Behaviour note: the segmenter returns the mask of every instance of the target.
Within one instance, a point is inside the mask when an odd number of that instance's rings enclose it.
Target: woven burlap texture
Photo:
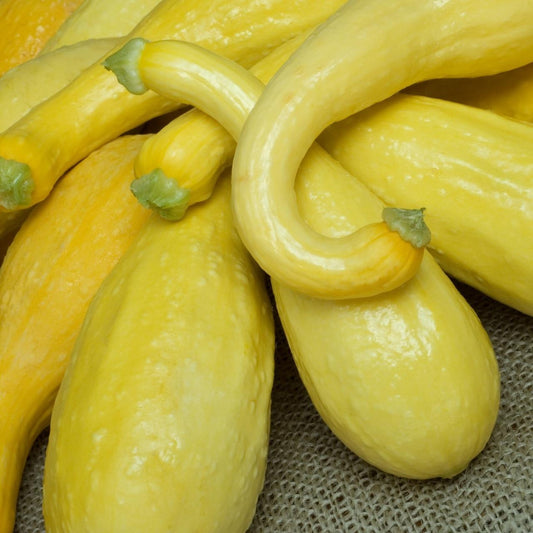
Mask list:
[[[411,481],[384,474],[360,460],[337,440],[320,418],[310,401],[293,364],[286,341],[278,323],[276,361],[276,376],[272,399],[271,437],[267,475],[250,533],[348,532],[381,533],[410,532],[533,533],[533,319],[498,303],[470,288],[459,284],[459,288],[476,311],[491,337],[500,367],[502,384],[501,408],[494,432],[485,450],[463,473],[451,480]],[[47,436],[45,431],[34,445],[25,470],[18,504],[16,533],[40,533],[44,531],[41,509],[42,475]]]

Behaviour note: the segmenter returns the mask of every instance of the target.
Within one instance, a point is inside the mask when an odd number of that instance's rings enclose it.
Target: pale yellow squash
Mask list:
[[[152,11],[161,0],[84,0],[75,12],[62,24],[48,41],[43,48],[42,53],[46,53],[56,49],[90,39],[117,38],[127,34],[147,15]]]
[[[53,404],[78,332],[90,301],[103,279],[126,250],[150,213],[141,207],[128,190],[133,174],[133,161],[146,136],[126,136],[111,142],[81,162],[63,178],[47,201],[34,208],[16,235],[0,269],[0,428],[0,532],[10,532],[13,527],[19,486],[27,455],[36,437],[48,424]]]
[[[178,108],[180,104],[163,98],[153,93],[137,97],[128,93],[102,65],[98,63],[87,69],[65,88],[41,105],[34,108],[15,124],[0,135],[0,205],[7,210],[26,208],[44,199],[65,171],[102,144],[154,117]],[[342,4],[344,0],[311,0],[162,0],[124,39],[140,35],[150,40],[176,38],[196,42],[248,66],[253,64],[282,42],[321,22]]]
[[[416,276],[401,289],[372,298],[340,302],[314,299],[293,291],[274,280],[273,287],[278,311],[301,377],[315,406],[332,431],[358,456],[381,470],[399,476],[418,479],[453,476],[464,470],[486,445],[496,421],[499,403],[499,375],[497,363],[489,338],[477,316],[427,251],[426,256]],[[368,190],[331,159],[319,176],[311,172],[306,159],[296,181],[298,204],[306,221],[318,231],[337,236],[352,232],[380,212],[381,204]]]
[[[245,245],[265,271],[274,276],[282,260],[289,267],[295,263],[295,250],[312,261],[318,248],[333,261],[339,255],[331,239],[321,238],[303,222],[296,206],[293,186],[298,167],[312,143],[325,127],[390,96],[413,83],[429,78],[489,75],[533,62],[533,2],[520,0],[449,0],[445,1],[425,0],[349,0],[338,12],[311,34],[271,80],[247,119],[237,146],[232,168],[233,190],[232,199],[237,227]]]
[[[492,297],[529,315],[533,315],[533,156],[533,125],[516,121],[489,111],[427,97],[402,94],[333,125],[320,136],[320,143],[351,173],[356,176],[388,205],[425,206],[427,222],[432,231],[431,250],[438,261],[447,272]]]
[[[295,289],[317,297],[338,299],[369,296],[392,290],[406,282],[416,273],[423,256],[423,249],[429,238],[429,230],[424,224],[422,210],[386,208],[383,212],[383,221],[378,219],[362,228],[348,238],[330,240],[330,250],[323,250],[323,236],[317,234],[311,251],[302,251],[295,247],[288,256],[274,247],[271,254],[280,260],[270,274]],[[263,91],[263,84],[251,73],[234,62],[191,43],[173,40],[149,42],[142,39],[133,39],[117,52],[106,58],[105,64],[130,91],[141,94],[150,89],[168,98],[193,104],[214,117],[237,140],[246,118]],[[175,208],[180,202],[186,205],[189,201],[188,191],[156,173],[154,190],[160,205],[174,204],[173,217],[183,216]],[[197,183],[213,182],[202,178],[202,172],[196,172]],[[203,171],[210,166],[200,164],[198,170]],[[278,200],[281,205],[288,199],[282,196]],[[196,158],[200,154],[195,150],[190,156]]]
[[[524,66],[494,75],[470,78],[429,80],[412,86],[405,90],[410,93],[441,98],[489,110],[524,121],[533,122],[533,62]]]
[[[202,532],[237,533],[246,531],[252,519],[265,474],[269,427],[270,395],[273,377],[274,336],[271,304],[264,286],[264,277],[246,251],[232,225],[229,180],[226,175],[209,200],[192,208],[183,220],[175,224],[153,216],[123,258],[102,285],[87,314],[54,409],[45,465],[44,490],[44,513],[47,532],[58,533]]]

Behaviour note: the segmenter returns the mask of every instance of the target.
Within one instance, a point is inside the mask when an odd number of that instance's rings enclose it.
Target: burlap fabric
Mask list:
[[[500,366],[502,382],[501,410],[492,438],[484,451],[467,470],[453,480],[410,481],[387,475],[364,463],[340,443],[318,416],[300,381],[279,325],[276,376],[272,402],[271,440],[267,477],[250,533],[349,532],[390,533],[400,532],[441,533],[466,532],[470,533],[533,532],[533,319],[497,303],[468,287],[457,285],[478,313],[492,340]],[[41,490],[43,465],[47,436],[45,431],[34,445],[25,471],[19,500],[16,533],[42,533],[44,529],[41,513]]]

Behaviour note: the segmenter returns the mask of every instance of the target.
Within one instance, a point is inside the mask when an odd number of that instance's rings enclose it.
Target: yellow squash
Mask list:
[[[89,39],[116,38],[123,36],[130,32],[161,0],[84,0],[79,7],[58,29],[45,45],[42,51],[44,53]]]
[[[274,335],[271,304],[264,286],[264,277],[249,256],[233,227],[229,198],[229,176],[225,176],[209,200],[192,208],[181,222],[172,223],[153,215],[123,259],[105,280],[90,307],[54,408],[44,474],[44,514],[48,533],[212,532],[244,533],[251,522],[265,473],[269,428],[270,395],[273,378]]]
[[[13,68],[0,78],[0,102],[2,109],[0,116],[0,132],[5,130],[19,120],[35,106],[52,96],[70,82],[86,68],[97,61],[117,43],[117,39],[97,39],[85,41],[44,54],[40,55]]]
[[[491,296],[529,315],[533,315],[533,128],[530,123],[519,122],[492,112],[460,104],[427,97],[402,94],[331,126],[320,136],[320,143],[351,173],[356,176],[388,205],[425,206],[427,222],[432,231],[431,249],[437,260],[448,273]]]
[[[471,78],[429,80],[409,87],[405,91],[410,93],[441,98],[486,109],[524,121],[533,122],[533,62],[524,66],[494,75]]]
[[[30,2],[26,0],[0,0],[0,76],[10,69],[36,56],[42,49],[48,40],[53,36],[60,26],[78,7],[83,0],[34,0]]]
[[[489,438],[496,419],[499,401],[499,384],[497,364],[488,336],[474,313],[430,256],[426,255],[419,272],[411,281],[385,295],[340,301],[313,299],[273,279],[278,308],[302,377],[317,407],[330,427],[355,452],[382,469],[398,475],[421,478],[456,475],[479,453]],[[245,115],[260,88],[249,73],[226,61],[220,61],[189,43],[133,43],[117,63],[126,65],[120,76],[127,84],[142,92],[145,84],[171,97],[196,99],[237,138]],[[297,192],[301,201],[299,206],[317,232],[339,238],[357,230],[378,216],[382,206],[378,200],[316,144],[305,157]],[[208,98],[213,86],[220,99]],[[225,87],[221,98],[218,87]],[[189,73],[188,60],[194,66]]]
[[[468,76],[491,74],[523,65],[533,60],[533,2],[520,0],[449,0],[445,1],[425,0],[349,0],[338,12],[311,34],[271,80],[247,119],[236,149],[233,165],[233,201],[236,224],[244,243],[266,272],[274,274],[280,262],[294,255],[294,249],[312,259],[318,247],[332,262],[340,255],[331,239],[321,239],[303,222],[297,208],[293,191],[296,172],[304,156],[315,139],[326,126],[365,108],[418,81],[430,78]]]
[[[333,240],[330,245],[336,253],[321,249],[322,240],[318,234],[313,237],[317,243],[310,252],[302,253],[297,247],[281,258],[278,250],[271,251],[279,260],[271,274],[292,287],[314,296],[337,299],[368,296],[391,290],[401,285],[415,274],[423,256],[423,248],[429,239],[429,230],[424,224],[422,211],[418,209],[409,210],[389,208],[383,211],[383,221],[376,221],[362,228],[349,238]],[[196,105],[215,118],[237,140],[244,122],[265,87],[254,75],[234,62],[191,43],[173,40],[150,42],[138,38],[130,41],[121,49],[107,58],[105,64],[130,91],[141,94],[150,89],[166,97]],[[186,206],[190,200],[187,190],[180,187],[156,173],[152,191],[161,200],[156,203],[166,205],[168,197],[174,206],[173,218],[177,218],[176,207],[181,202]],[[195,180],[203,185],[211,181],[202,178],[202,172],[210,167],[199,162]],[[195,159],[200,155],[196,149],[189,156]],[[279,201],[282,205],[287,198],[279,197]]]
[[[204,113],[196,107],[178,116],[145,142],[136,159],[135,166],[136,179],[132,184],[132,191],[141,203],[157,212],[160,216],[172,220],[179,220],[184,214],[188,206],[208,198],[221,172],[230,166],[233,159],[236,142],[230,133],[214,118]],[[265,84],[303,41],[308,32],[304,32],[279,46],[250,68],[250,72]],[[160,188],[165,188],[166,192],[163,196]]]
[[[371,298],[339,302],[314,299],[291,290],[276,281],[272,282],[278,311],[301,377],[316,408],[334,433],[354,452],[367,462],[394,475],[420,479],[453,476],[462,471],[487,443],[497,416],[499,401],[499,372],[490,341],[478,318],[427,251],[424,260],[416,276],[400,289]],[[317,176],[305,159],[296,182],[298,205],[306,221],[318,231],[334,236],[349,234],[379,214],[382,205],[363,185],[342,169],[337,161],[323,159],[322,173]]]
[[[128,190],[133,174],[133,161],[146,136],[126,136],[115,140],[89,156],[64,177],[47,200],[33,209],[17,234],[0,269],[0,428],[0,532],[10,532],[13,526],[19,485],[27,455],[37,435],[48,425],[53,403],[89,302],[104,278],[128,247],[148,217],[148,211],[141,207]]]
[[[85,68],[96,61],[112,47],[115,41],[110,38],[101,40],[85,41],[76,45],[66,46],[56,51],[41,55],[11,69],[0,78],[0,103],[2,110],[0,117],[0,131],[7,129],[35,106],[61,89]],[[0,255],[3,256],[3,250],[7,248],[14,235],[28,214],[28,208],[16,211],[8,212],[0,212]]]
[[[29,112],[19,121],[0,135],[0,205],[9,210],[28,207],[45,198],[59,177],[70,167],[100,145],[156,116],[178,108],[179,104],[163,98],[153,93],[137,96],[128,93],[100,63],[87,69],[63,90]],[[282,42],[317,24],[333,12],[345,0],[288,0],[163,0],[124,39],[139,35],[150,40],[176,38],[196,42],[249,66],[257,61]]]

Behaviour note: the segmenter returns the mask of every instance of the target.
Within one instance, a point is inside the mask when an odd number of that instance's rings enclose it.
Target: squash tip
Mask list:
[[[390,229],[399,233],[402,238],[417,248],[422,248],[428,245],[431,239],[431,232],[424,220],[424,214],[425,208],[413,209],[405,209],[390,207],[385,207],[382,212],[382,218]]]
[[[141,205],[153,210],[162,218],[168,220],[177,221],[183,218],[190,202],[190,191],[180,186],[175,180],[170,178],[160,169],[158,168],[134,180],[130,185],[130,189]]]
[[[0,157],[0,205],[8,210],[15,210],[30,204],[32,193],[34,189],[34,183],[29,165],[13,160],[7,159]]]
[[[114,73],[118,80],[129,92],[139,95],[145,93],[147,89],[140,76],[138,65],[139,59],[147,41],[142,38],[134,38],[129,41],[117,51],[106,58],[103,62],[104,67]]]

